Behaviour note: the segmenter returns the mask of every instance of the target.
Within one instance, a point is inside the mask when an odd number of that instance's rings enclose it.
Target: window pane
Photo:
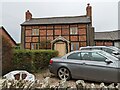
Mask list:
[[[32,29],[32,35],[39,35],[39,29]]]
[[[39,43],[36,43],[36,49],[39,49]]]
[[[112,54],[113,50],[108,48],[103,48],[104,51],[109,53]]]
[[[71,43],[71,51],[74,51],[79,49],[79,43],[75,42],[73,43]]]
[[[70,34],[78,34],[78,30],[77,27],[70,27]]]
[[[81,58],[80,57],[80,53],[74,53],[70,55],[66,58],[71,59],[80,60]]]
[[[31,49],[39,49],[39,43],[31,43]]]
[[[82,61],[83,60],[90,60],[90,57],[88,52],[81,52]]]
[[[39,35],[39,29],[36,29],[36,35]]]
[[[105,57],[95,52],[81,52],[81,54],[82,60],[86,60],[97,61],[105,61],[107,59]]]
[[[107,59],[101,55],[97,53],[92,53],[92,60],[99,61],[105,61]]]
[[[71,42],[71,51],[75,50],[74,49],[74,46]]]
[[[31,43],[31,49],[34,49],[34,45],[35,44]]]

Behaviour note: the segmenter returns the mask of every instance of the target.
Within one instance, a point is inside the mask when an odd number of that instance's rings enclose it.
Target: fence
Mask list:
[[[54,86],[55,85],[50,85],[50,77],[46,77],[41,83],[39,80],[33,81],[35,82],[30,81],[20,80],[10,80],[12,81],[6,80],[2,80],[1,78],[0,83],[1,81],[0,85],[1,89],[4,90],[120,90],[120,83],[117,83],[116,85],[113,83],[111,83],[110,85],[106,85],[103,83],[99,83],[101,84],[96,86],[94,83],[92,83],[88,85],[88,84],[83,81],[85,80],[78,80],[75,82],[76,86],[77,87],[71,87],[73,86],[69,87],[71,86],[68,87],[67,82],[66,80],[61,80],[58,85]]]

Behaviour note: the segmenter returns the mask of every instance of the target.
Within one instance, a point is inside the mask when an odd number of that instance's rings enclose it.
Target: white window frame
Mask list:
[[[70,27],[70,33],[71,35],[75,35],[78,34],[78,28],[76,27]]]
[[[32,29],[32,35],[39,35],[39,29]]]
[[[38,50],[39,48],[39,43],[31,43],[31,49],[34,50]]]

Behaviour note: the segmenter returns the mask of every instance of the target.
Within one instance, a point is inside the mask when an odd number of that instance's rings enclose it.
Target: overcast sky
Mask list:
[[[95,31],[98,32],[105,31],[109,31],[118,30],[118,1],[120,0],[84,0],[84,3],[83,0],[62,0],[58,1],[54,0],[45,0],[43,1],[39,0],[39,2],[36,0],[30,0],[25,2],[25,0],[19,0],[16,2],[13,0],[3,0],[5,1],[1,1],[0,6],[0,13],[3,13],[1,14],[0,15],[0,24],[4,26],[4,27],[8,32],[14,39],[16,42],[20,42],[21,38],[21,28],[20,24],[24,22],[25,20],[25,13],[28,9],[31,12],[34,18],[47,17],[67,16],[76,16],[85,15],[86,13],[86,9],[87,3],[91,3],[90,4],[92,7],[92,11],[93,17],[92,15],[93,21],[93,27],[95,27]]]

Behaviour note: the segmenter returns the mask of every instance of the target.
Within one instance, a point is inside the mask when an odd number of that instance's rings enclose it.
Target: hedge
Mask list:
[[[49,63],[49,60],[52,58],[57,56],[58,54],[58,52],[53,50],[15,50],[14,53],[13,58],[13,62],[14,66],[13,66],[15,70],[26,70],[30,72],[36,72],[43,68],[44,68],[48,67]]]

